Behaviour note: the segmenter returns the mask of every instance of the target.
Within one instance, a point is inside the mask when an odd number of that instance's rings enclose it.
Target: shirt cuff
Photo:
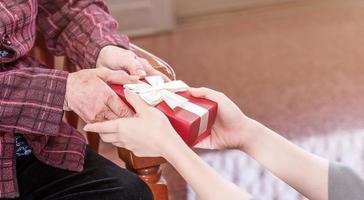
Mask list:
[[[44,105],[47,107],[53,109],[41,109],[40,112],[44,114],[38,115],[37,121],[39,125],[32,128],[36,127],[35,131],[38,132],[49,135],[57,135],[59,132],[60,125],[63,121],[64,109],[63,109],[65,98],[67,83],[68,76],[68,72],[60,70],[51,70],[45,82],[49,83],[45,89],[44,97],[39,105]],[[30,109],[29,112],[33,112]]]

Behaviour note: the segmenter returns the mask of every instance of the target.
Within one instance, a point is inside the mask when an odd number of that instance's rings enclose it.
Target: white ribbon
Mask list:
[[[145,78],[149,84],[145,83],[133,84],[125,84],[124,88],[128,89],[140,95],[141,98],[147,103],[152,106],[156,105],[163,101],[172,109],[179,107],[183,109],[193,113],[197,115],[201,118],[199,130],[199,135],[206,131],[208,123],[209,114],[208,110],[202,107],[192,103],[188,101],[188,99],[174,93],[188,90],[188,85],[181,81],[180,80],[176,81],[164,82],[163,78],[159,76],[149,76]]]

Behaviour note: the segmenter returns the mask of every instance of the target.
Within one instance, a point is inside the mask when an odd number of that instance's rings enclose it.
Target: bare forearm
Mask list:
[[[307,152],[290,142],[273,131],[256,122],[252,122],[251,130],[254,136],[252,140],[249,140],[249,144],[246,144],[242,150],[248,154],[281,179],[307,197],[313,200],[328,200],[328,161]]]
[[[174,145],[171,145],[169,150],[165,157],[176,169],[184,178],[187,182],[193,189],[201,200],[219,200],[223,199],[240,200],[245,200],[250,199],[250,195],[233,184],[229,182],[219,175],[206,163],[188,147],[188,146],[181,142],[175,142]]]

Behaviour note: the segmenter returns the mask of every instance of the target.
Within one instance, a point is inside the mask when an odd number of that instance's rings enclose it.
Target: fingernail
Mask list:
[[[89,129],[87,128],[89,128],[87,124],[86,126],[84,126],[83,130],[85,131],[89,131]]]
[[[147,75],[145,70],[143,69],[138,69],[137,72],[138,75],[143,76],[143,77]]]

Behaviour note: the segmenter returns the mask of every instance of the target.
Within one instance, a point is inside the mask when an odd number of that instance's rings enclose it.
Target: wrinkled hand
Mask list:
[[[110,45],[102,48],[100,52],[97,60],[96,67],[106,67],[113,70],[123,70],[127,72],[132,75],[136,75],[142,78],[148,75],[160,75],[166,77],[162,73],[157,70],[153,68],[147,60],[136,55],[133,51],[124,49],[119,47]]]
[[[65,98],[64,110],[73,111],[81,117],[87,123],[100,121],[104,121],[106,119],[114,119],[133,115],[133,113],[128,106],[123,103],[113,90],[106,84],[110,82],[118,84],[133,83],[137,82],[138,77],[134,76],[129,76],[125,71],[115,71],[105,68],[98,68],[96,69],[87,69],[72,73],[69,74],[67,81],[67,86]]]
[[[222,93],[206,88],[189,88],[189,92],[192,96],[200,98],[204,98],[209,99],[218,103],[218,108],[216,120],[212,128],[211,135],[206,138],[194,147],[200,148],[211,149],[236,149],[241,148],[244,144],[250,137],[251,132],[247,131],[253,123],[253,121],[242,113],[238,106]]]
[[[167,145],[174,142],[184,142],[175,131],[164,114],[155,108],[148,105],[137,95],[125,89],[125,95],[127,100],[134,108],[136,112],[135,116],[129,118],[125,118],[91,124],[85,125],[84,131],[99,132],[101,139],[105,142],[114,144],[116,146],[125,148],[133,152],[136,156],[153,157],[164,156],[167,150],[166,149]]]

